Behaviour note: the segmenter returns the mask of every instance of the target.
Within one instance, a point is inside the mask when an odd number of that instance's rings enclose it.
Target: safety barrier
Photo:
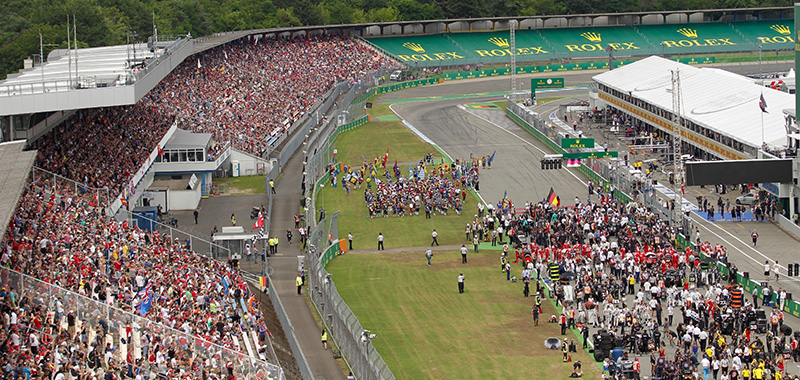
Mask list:
[[[196,362],[216,360],[220,363],[232,363],[235,377],[241,379],[284,379],[284,373],[281,367],[224,347],[183,331],[178,330],[133,313],[103,303],[90,298],[4,267],[0,271],[0,282],[5,288],[13,287],[20,298],[28,298],[33,303],[57,315],[55,305],[60,301],[64,309],[73,312],[76,320],[81,321],[91,327],[88,332],[105,331],[113,337],[114,346],[118,348],[118,352],[123,355],[130,350],[141,350],[140,337],[145,334],[155,337],[160,337],[181,343],[174,346],[179,356],[193,357]],[[218,376],[224,376],[224,366],[209,367],[205,369]],[[185,368],[196,377],[202,376],[200,369]],[[166,371],[160,374],[149,373],[150,378],[166,376]],[[137,358],[141,355],[141,351],[131,351],[131,357]],[[246,335],[238,339],[252,339]]]

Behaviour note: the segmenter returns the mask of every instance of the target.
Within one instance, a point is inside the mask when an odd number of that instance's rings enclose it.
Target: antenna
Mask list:
[[[673,125],[672,134],[674,179],[677,189],[675,196],[676,207],[682,206],[681,184],[683,183],[682,168],[681,123],[682,123],[681,110],[681,93],[679,69],[671,71],[672,77],[672,90],[673,112]],[[675,228],[675,224],[677,220],[673,211],[671,220],[673,221],[673,228]]]
[[[76,21],[76,17],[73,13],[73,32],[75,52],[75,74],[76,82],[80,81],[79,80],[78,67],[78,43],[77,36]]]
[[[67,53],[68,57],[69,83],[69,87],[72,88],[72,60],[71,51],[70,24],[70,19],[68,14],[66,18],[67,20]]]
[[[517,88],[516,77],[516,55],[515,38],[516,20],[511,20],[509,25],[510,33],[510,39],[511,61],[510,67],[511,73],[511,98],[512,102],[516,102],[516,92]]]
[[[153,49],[154,57],[157,58],[158,54],[158,35],[155,17],[155,12],[153,8],[152,14],[153,36],[152,41],[153,39]]]
[[[40,53],[39,52],[40,57],[41,71],[42,88],[43,94],[45,91],[45,81],[44,66],[43,45],[43,39],[42,34],[40,29],[39,33]]]

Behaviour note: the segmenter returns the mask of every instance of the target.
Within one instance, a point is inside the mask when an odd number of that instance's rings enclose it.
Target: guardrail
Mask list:
[[[183,351],[183,355],[204,361],[216,359],[220,363],[233,363],[234,377],[245,379],[284,379],[284,373],[281,367],[226,348],[191,334],[175,329],[141,316],[128,312],[10,269],[3,266],[0,270],[0,276],[3,286],[17,289],[19,298],[27,297],[32,302],[54,312],[56,302],[60,299],[64,309],[74,311],[76,319],[90,325],[93,330],[105,330],[120,337],[140,336],[147,331],[151,336],[168,337],[175,342],[186,342],[173,347],[178,351]],[[225,367],[221,366],[215,369],[207,367],[207,371],[220,371]],[[139,333],[128,336],[127,328]],[[107,321],[104,328],[100,323],[101,319]],[[115,339],[114,346],[118,345],[121,340]],[[195,376],[201,376],[199,368]],[[192,368],[185,368],[191,372]]]

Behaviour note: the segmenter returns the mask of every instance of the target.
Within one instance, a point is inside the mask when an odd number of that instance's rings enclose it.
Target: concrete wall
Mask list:
[[[168,190],[167,193],[169,208],[170,211],[175,210],[192,210],[196,208],[201,198],[201,187],[199,183],[194,190]]]
[[[520,25],[519,29],[534,29],[541,28],[545,25],[542,19],[525,19],[520,21]]]
[[[658,24],[664,24],[664,16],[659,14],[654,14],[652,15],[646,15],[641,18],[641,24],[645,25]]]
[[[777,219],[781,227],[790,233],[799,238],[800,238],[800,227],[795,224],[790,220],[782,215],[777,215]]]
[[[263,159],[240,151],[235,149],[231,149],[231,154],[221,167],[230,173],[231,165],[231,161],[239,161],[240,167],[240,176],[253,175],[264,175],[271,170],[271,165],[268,160]]]

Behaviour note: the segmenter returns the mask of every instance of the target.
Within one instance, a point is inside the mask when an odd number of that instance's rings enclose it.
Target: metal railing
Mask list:
[[[127,328],[131,328],[131,342],[118,347],[120,354],[136,348],[142,349],[141,343],[135,340],[145,334],[182,343],[173,346],[179,356],[191,357],[202,362],[215,360],[219,363],[233,363],[234,377],[245,379],[284,379],[284,373],[281,367],[232,350],[203,339],[197,336],[174,329],[146,318],[103,303],[34,278],[30,276],[2,267],[0,270],[3,286],[16,288],[19,299],[26,297],[35,304],[50,310],[57,320],[64,316],[59,314],[55,304],[60,301],[65,312],[73,312],[76,319],[88,324],[95,331],[103,331],[112,334],[115,347],[126,340],[118,339],[128,337]],[[204,367],[206,373],[214,373],[221,377],[228,372],[224,365]],[[147,354],[140,352],[132,352],[136,358]],[[195,377],[201,376],[200,369],[196,369]],[[105,327],[100,323],[105,320]],[[192,368],[185,369],[191,372]]]
[[[308,293],[320,316],[325,327],[335,339],[337,345],[356,377],[363,380],[389,380],[396,379],[381,356],[371,343],[374,336],[362,326],[358,319],[338,292],[334,282],[324,267],[324,263],[328,262],[339,253],[338,240],[328,247],[327,236],[331,233],[323,227],[327,225],[335,229],[336,217],[334,215],[324,219],[311,238],[308,253],[305,262],[308,272]],[[317,246],[327,246],[326,250],[320,254]]]
[[[99,202],[104,202],[107,206],[111,201],[109,188],[95,188],[41,168],[34,166],[31,172],[31,181],[37,186],[45,184],[54,188],[64,190],[70,189],[75,194],[93,193]]]
[[[101,75],[82,75],[72,78],[33,80],[29,82],[4,85],[0,87],[0,96],[14,96],[69,91],[92,88],[124,86],[133,84],[140,78],[148,74],[151,70],[159,65],[174,53],[186,45],[190,40],[181,36],[172,36],[176,39],[163,49],[159,50],[157,55],[147,61],[144,67],[133,69],[123,69],[113,74]],[[29,73],[34,72],[42,67],[30,69]],[[146,44],[138,44],[143,50]],[[80,57],[80,48],[77,52]],[[108,79],[114,77],[113,81]],[[44,75],[49,75],[46,71]],[[160,37],[159,41],[163,41]]]
[[[268,293],[276,313],[284,331],[292,352],[295,358],[298,367],[304,380],[313,380],[314,378],[306,357],[297,339],[293,325],[288,317],[277,291],[274,287],[272,279],[268,275],[264,274],[268,279]]]
[[[230,257],[231,253],[230,249],[206,239],[197,236],[179,229],[175,226],[161,222],[161,221],[147,218],[143,218],[145,224],[151,223],[156,226],[156,229],[163,235],[169,236],[171,240],[179,239],[188,243],[191,250],[200,255],[208,257],[215,260],[226,260]],[[131,211],[122,208],[129,225],[145,229],[144,226],[140,226],[137,219]],[[208,247],[207,251],[203,250],[204,247]]]

